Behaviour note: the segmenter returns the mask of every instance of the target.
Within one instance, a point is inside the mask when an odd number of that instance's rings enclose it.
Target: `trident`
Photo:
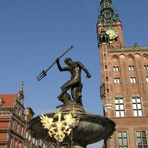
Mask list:
[[[39,81],[44,78],[47,74],[48,71],[53,67],[56,62],[55,60],[46,70],[42,70],[42,72],[35,78]],[[60,59],[65,55],[65,54],[71,50],[74,46],[73,45],[62,54],[57,58]]]

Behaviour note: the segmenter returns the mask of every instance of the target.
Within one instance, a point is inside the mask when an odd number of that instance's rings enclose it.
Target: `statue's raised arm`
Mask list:
[[[56,59],[57,66],[60,72],[61,71],[68,71],[68,67],[61,67],[59,60],[59,58]]]

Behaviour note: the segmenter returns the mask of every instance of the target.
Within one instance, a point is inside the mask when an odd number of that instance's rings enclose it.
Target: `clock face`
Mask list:
[[[109,28],[111,29],[107,29],[106,32],[109,36],[110,38],[110,40],[112,40],[116,38],[117,38],[118,34],[117,29],[115,28]]]

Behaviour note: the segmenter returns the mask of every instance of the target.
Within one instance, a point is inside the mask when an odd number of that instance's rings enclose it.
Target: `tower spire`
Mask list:
[[[101,9],[108,8],[112,8],[112,0],[100,0],[100,3]]]
[[[104,24],[108,24],[119,21],[118,14],[115,13],[112,6],[112,0],[100,0],[100,6],[101,10],[100,8],[99,22]]]
[[[19,93],[20,91],[23,95],[24,89],[24,82],[21,82],[20,84]]]

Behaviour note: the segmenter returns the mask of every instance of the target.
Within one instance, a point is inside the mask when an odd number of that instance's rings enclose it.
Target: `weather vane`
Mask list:
[[[42,70],[42,72],[35,78],[39,81],[44,78],[47,74],[47,73],[56,63],[56,59],[46,70]],[[57,58],[60,59],[73,48],[75,47],[73,45],[69,48],[63,53]]]

